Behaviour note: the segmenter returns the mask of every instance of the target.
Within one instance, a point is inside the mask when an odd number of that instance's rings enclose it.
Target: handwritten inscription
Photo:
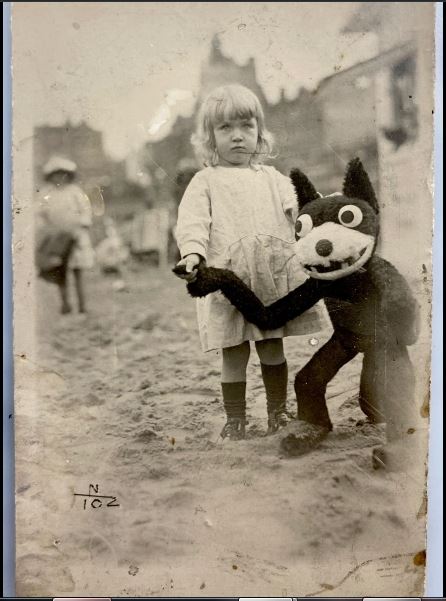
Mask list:
[[[117,497],[108,495],[99,495],[99,484],[89,484],[89,493],[74,493],[74,496],[78,496],[83,498],[83,509],[85,510],[89,507],[96,509],[103,507],[119,507],[120,505],[117,501]]]

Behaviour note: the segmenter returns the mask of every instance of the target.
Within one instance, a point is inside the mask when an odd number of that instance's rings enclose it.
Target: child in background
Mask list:
[[[193,177],[179,206],[176,236],[182,259],[178,265],[185,266],[188,282],[195,278],[195,269],[201,260],[206,260],[208,265],[231,269],[257,294],[264,304],[270,304],[298,286],[306,279],[295,256],[294,220],[298,210],[296,195],[290,180],[272,167],[261,164],[272,152],[272,138],[265,126],[263,110],[257,97],[248,89],[239,85],[226,85],[213,91],[204,102],[199,113],[197,130],[192,140],[206,167]],[[246,370],[250,354],[250,341],[254,341],[260,364],[267,397],[268,433],[274,433],[288,422],[286,402],[288,373],[283,347],[283,337],[313,333],[321,330],[320,308],[314,308],[275,331],[262,331],[249,322],[218,292],[196,301],[200,339],[204,351],[222,349],[222,392],[227,421],[221,433],[222,437],[237,440],[245,437],[246,413]]]
[[[105,238],[97,245],[95,250],[97,262],[103,274],[114,274],[118,276],[122,276],[122,269],[129,256],[128,248],[124,244],[111,217],[104,217],[105,234]]]
[[[92,268],[94,264],[94,253],[89,231],[92,224],[92,210],[89,198],[74,181],[77,173],[77,165],[72,161],[62,157],[54,156],[46,164],[42,170],[47,184],[40,194],[38,201],[37,213],[38,239],[56,235],[60,232],[66,232],[73,236],[74,244],[68,258],[67,269],[57,283],[59,288],[61,300],[61,313],[66,314],[72,311],[68,295],[68,281],[67,276],[69,271],[73,272],[78,303],[78,309],[80,313],[86,313],[86,300],[83,277],[83,270]]]

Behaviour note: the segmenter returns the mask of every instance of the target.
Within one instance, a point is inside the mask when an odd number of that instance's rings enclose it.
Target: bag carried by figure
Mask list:
[[[65,280],[69,257],[73,249],[76,239],[73,233],[69,231],[61,229],[48,228],[40,233],[40,240],[37,245],[35,261],[39,277],[51,283],[60,284]]]

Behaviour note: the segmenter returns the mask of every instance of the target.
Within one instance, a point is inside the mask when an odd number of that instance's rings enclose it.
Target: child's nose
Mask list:
[[[232,138],[235,142],[235,140],[240,140],[242,139],[242,135],[241,130],[237,129],[234,129],[232,134]]]

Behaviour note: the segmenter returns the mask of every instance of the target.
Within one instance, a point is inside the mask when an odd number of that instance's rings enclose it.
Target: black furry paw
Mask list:
[[[192,297],[204,297],[213,292],[220,290],[221,282],[219,275],[222,270],[216,268],[208,267],[204,265],[199,265],[197,272],[197,279],[187,284],[187,290]]]
[[[187,275],[186,266],[184,265],[176,265],[173,269],[172,267],[172,272],[178,276],[183,276]]]
[[[299,422],[295,432],[289,434],[281,440],[280,447],[285,456],[296,457],[307,453],[317,447],[323,439],[327,436],[330,431],[330,429],[324,426],[315,425],[303,421]]]

